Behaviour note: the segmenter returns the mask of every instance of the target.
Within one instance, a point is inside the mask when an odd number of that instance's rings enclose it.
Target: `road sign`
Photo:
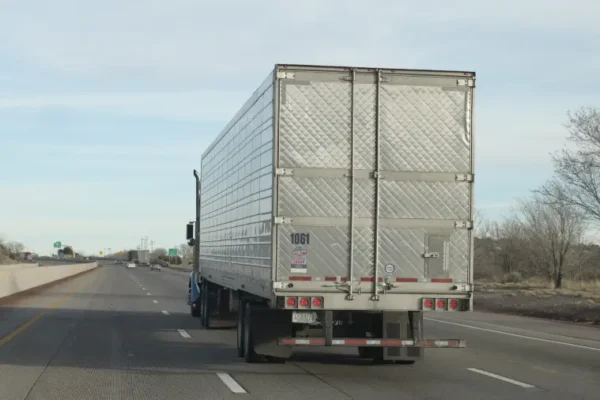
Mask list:
[[[99,255],[102,256],[103,255],[103,251],[99,251]]]
[[[177,249],[175,248],[170,248],[168,251],[168,255],[169,257],[173,257],[177,256]]]
[[[53,247],[56,248],[61,248],[62,246],[62,245],[61,241],[56,241],[55,243],[54,241]]]

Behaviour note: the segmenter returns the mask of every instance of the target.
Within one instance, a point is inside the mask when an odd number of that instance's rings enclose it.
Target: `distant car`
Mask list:
[[[136,264],[132,262],[131,262],[127,264],[127,268],[136,268]]]
[[[151,264],[150,268],[151,272],[153,270],[162,271],[162,266],[159,264]]]

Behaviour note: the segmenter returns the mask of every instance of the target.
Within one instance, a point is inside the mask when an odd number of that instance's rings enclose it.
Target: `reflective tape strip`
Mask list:
[[[431,281],[433,283],[452,283],[453,281],[453,279],[451,278],[432,278]]]
[[[418,282],[418,279],[416,278],[404,278],[398,277],[400,278],[396,278],[396,282]]]
[[[422,347],[445,348],[462,348],[466,347],[466,341],[455,339],[425,339],[416,343],[412,340],[392,339],[376,339],[344,338],[332,339],[331,345],[336,346],[387,347]],[[325,346],[326,342],[325,338],[282,338],[277,342],[281,345],[323,346]]]
[[[288,280],[293,281],[311,281],[312,279],[312,277],[308,276],[293,276],[288,278],[290,279]]]
[[[326,278],[325,276],[325,281],[338,281],[345,282],[349,279],[347,277],[333,276],[327,276]]]
[[[439,340],[425,339],[418,342],[417,347],[427,347],[450,348],[461,348],[466,347],[466,341],[462,340],[453,339],[445,340]]]
[[[374,277],[361,277],[360,280],[362,282],[372,282],[374,281]],[[378,282],[383,282],[383,278],[382,277],[378,277]]]

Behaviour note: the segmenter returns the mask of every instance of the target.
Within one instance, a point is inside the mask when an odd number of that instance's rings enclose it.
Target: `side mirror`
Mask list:
[[[186,238],[188,241],[194,237],[194,226],[193,222],[191,222],[186,225]]]

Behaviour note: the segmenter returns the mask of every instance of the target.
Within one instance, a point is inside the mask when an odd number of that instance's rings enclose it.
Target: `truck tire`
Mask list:
[[[200,299],[198,299],[190,305],[190,313],[192,317],[197,318],[201,316],[201,304]]]
[[[254,341],[252,333],[252,313],[253,305],[247,301],[244,308],[244,320],[243,329],[244,335],[243,346],[244,358],[247,363],[256,363],[260,361],[260,357],[256,353],[254,349]]]
[[[201,325],[206,329],[210,329],[210,313],[211,315],[210,308],[208,290],[208,283],[204,280],[201,291]]]
[[[238,308],[236,329],[237,337],[237,351],[238,357],[243,358],[245,357],[244,350],[244,326],[245,304],[240,297]]]

